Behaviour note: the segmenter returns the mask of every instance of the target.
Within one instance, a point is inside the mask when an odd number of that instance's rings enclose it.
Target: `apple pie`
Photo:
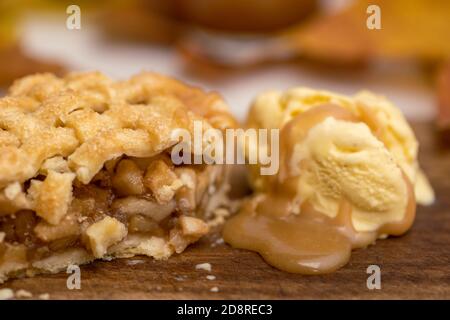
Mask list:
[[[114,81],[98,72],[70,74],[62,78],[49,74],[32,75],[18,80],[12,85],[7,96],[0,99],[0,283],[11,277],[30,276],[45,272],[57,272],[72,264],[84,264],[94,260],[145,255],[164,260],[175,253],[179,253],[208,232],[211,221],[215,221],[215,212],[222,211],[227,202],[228,178],[226,165],[174,164],[171,160],[171,149],[177,144],[170,132],[181,128],[193,132],[194,121],[200,121],[204,128],[224,129],[235,127],[236,123],[219,95],[185,85],[173,79],[152,73],[143,73],[124,81]]]

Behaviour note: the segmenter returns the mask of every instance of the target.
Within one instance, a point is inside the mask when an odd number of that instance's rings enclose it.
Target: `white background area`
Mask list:
[[[215,90],[221,93],[239,119],[243,120],[253,98],[260,92],[270,89],[286,89],[292,87],[303,86],[334,91],[345,94],[353,94],[362,89],[367,89],[387,97],[400,107],[409,119],[425,121],[434,117],[434,93],[431,84],[426,82],[424,78],[415,76],[418,71],[413,68],[392,63],[390,65],[380,66],[371,72],[352,73],[347,76],[330,75],[325,72],[318,73],[310,68],[294,67],[286,65],[273,65],[247,71],[234,76],[228,76],[221,80],[211,81],[194,76],[186,72],[182,58],[174,50],[150,44],[123,43],[106,39],[95,26],[82,20],[82,30],[68,30],[65,26],[66,15],[57,16],[53,15],[34,15],[25,19],[22,28],[23,33],[22,44],[25,50],[35,56],[61,62],[72,70],[99,70],[116,79],[123,79],[144,70],[154,71],[175,77],[211,90]]]

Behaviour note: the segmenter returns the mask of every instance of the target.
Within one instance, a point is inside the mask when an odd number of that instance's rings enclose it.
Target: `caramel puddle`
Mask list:
[[[373,243],[381,235],[386,234],[401,235],[409,229],[414,219],[415,213],[415,203],[412,191],[412,187],[408,181],[409,202],[405,216],[401,221],[384,225],[375,232],[357,232],[353,227],[351,221],[351,206],[345,201],[341,202],[338,215],[333,219],[321,213],[317,212],[307,204],[303,205],[300,214],[289,213],[287,208],[282,208],[280,197],[274,200],[274,196],[265,194],[248,202],[237,215],[228,220],[223,231],[223,237],[225,241],[235,248],[245,249],[258,252],[269,264],[281,270],[294,273],[309,274],[323,274],[333,272],[347,264],[350,258],[352,249],[365,247]],[[287,201],[283,206],[289,206],[293,202]],[[273,206],[273,202],[279,204]]]
[[[294,144],[304,137],[308,129],[329,116],[350,121],[356,121],[355,117],[343,109],[332,105],[325,105],[308,112],[302,116],[295,119],[282,130],[281,136],[282,150],[280,171],[277,176],[269,177],[270,189],[253,196],[242,208],[238,214],[227,221],[223,231],[224,240],[235,248],[246,249],[258,252],[270,265],[287,272],[306,274],[323,274],[333,272],[347,264],[350,258],[352,249],[362,248],[374,243],[378,237],[389,234],[394,235],[400,235],[406,232],[412,225],[415,215],[415,199],[412,186],[406,175],[402,175],[408,190],[408,202],[402,220],[386,224],[372,232],[359,232],[354,229],[352,223],[352,205],[344,199],[341,199],[337,215],[333,218],[315,210],[306,202],[301,205],[296,201],[295,177],[289,177],[285,170]]]
[[[288,272],[308,274],[314,274],[332,272],[346,264],[350,257],[352,247],[349,239],[330,223],[324,222],[330,218],[317,216],[317,220],[302,214],[298,215],[291,214],[273,217],[264,213],[257,213],[252,210],[244,209],[226,223],[223,233],[224,240],[234,247],[258,252],[269,264],[277,268]]]

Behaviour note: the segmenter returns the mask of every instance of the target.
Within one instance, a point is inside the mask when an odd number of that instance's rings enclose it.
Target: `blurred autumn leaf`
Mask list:
[[[2,0],[0,3],[0,50],[13,44],[17,41],[16,27],[18,9],[15,2],[12,0]]]
[[[450,143],[450,64],[446,64],[440,71],[437,78],[437,86],[438,108],[437,127],[441,132],[443,137]]]
[[[330,16],[320,16],[305,26],[300,26],[290,30],[284,35],[284,39],[288,41],[288,46],[292,48],[300,55],[329,62],[344,63],[353,63],[364,62],[372,58],[416,59],[428,62],[444,61],[450,57],[450,0],[435,0],[431,1],[423,0],[359,0],[342,11]],[[381,10],[381,30],[371,30],[367,28],[366,22],[369,15],[367,9],[369,5],[378,5]]]
[[[20,46],[20,37],[17,28],[22,12],[26,10],[30,10],[30,6],[36,0],[1,0],[0,3],[0,86],[7,86],[15,79],[32,73],[43,72],[52,72],[60,74],[65,69],[60,65],[53,62],[46,62],[29,56],[24,53]]]

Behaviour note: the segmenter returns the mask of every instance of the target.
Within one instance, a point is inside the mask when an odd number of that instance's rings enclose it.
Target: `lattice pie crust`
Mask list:
[[[188,165],[174,166],[170,158],[170,150],[177,141],[171,140],[171,131],[180,127],[192,132],[195,119],[201,121],[204,128],[213,127],[223,129],[237,126],[227,107],[218,95],[187,86],[175,80],[152,73],[142,73],[128,80],[115,82],[98,72],[71,74],[63,78],[48,74],[33,75],[16,81],[10,89],[8,95],[0,100],[0,283],[10,277],[47,272],[57,272],[69,265],[86,263],[98,258],[125,257],[141,254],[164,260],[175,252],[179,253],[209,231],[208,222],[214,218],[214,210],[223,205],[227,188],[226,167],[218,165]]]

